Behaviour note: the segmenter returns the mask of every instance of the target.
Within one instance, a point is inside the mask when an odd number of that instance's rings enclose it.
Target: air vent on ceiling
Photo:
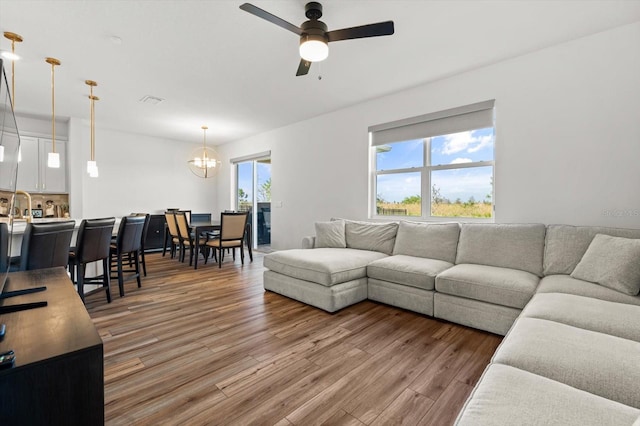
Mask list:
[[[164,101],[165,99],[149,95],[144,95],[139,101],[139,102],[148,104],[152,105],[156,105]]]

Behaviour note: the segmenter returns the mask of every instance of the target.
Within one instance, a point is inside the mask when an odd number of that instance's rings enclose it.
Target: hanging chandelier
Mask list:
[[[202,126],[203,132],[203,143],[202,148],[198,148],[194,153],[193,157],[188,162],[190,170],[197,176],[203,178],[208,178],[214,176],[219,164],[218,156],[215,150],[206,146],[206,132],[208,128],[207,126]]]

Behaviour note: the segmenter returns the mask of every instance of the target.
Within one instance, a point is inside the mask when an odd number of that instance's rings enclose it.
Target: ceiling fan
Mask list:
[[[322,5],[317,2],[310,2],[305,5],[305,14],[308,20],[298,27],[264,10],[248,3],[241,4],[240,9],[273,23],[300,36],[300,53],[301,59],[296,76],[307,75],[312,62],[320,62],[328,57],[328,42],[389,35],[394,34],[394,21],[389,21],[329,31],[325,23],[319,20],[322,16]]]

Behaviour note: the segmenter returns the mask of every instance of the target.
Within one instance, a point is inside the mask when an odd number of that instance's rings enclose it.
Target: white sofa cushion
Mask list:
[[[344,221],[338,220],[339,221],[317,222],[315,224],[315,230],[316,234],[315,243],[315,248],[346,248],[345,227]]]
[[[324,285],[329,286],[366,277],[366,268],[368,264],[387,255],[378,252],[352,249],[326,248],[319,248],[317,249],[297,249],[278,251],[264,256],[264,266],[273,271],[291,277]]]
[[[620,237],[640,239],[640,229],[630,229],[583,226],[557,225],[548,225],[545,240],[544,271],[544,275],[563,274],[570,275],[583,256],[596,234],[602,234]]]
[[[394,246],[398,227],[398,223],[372,223],[347,220],[345,222],[345,231],[346,245],[348,248],[373,251],[380,252],[388,255],[392,254]]]
[[[446,269],[452,267],[452,263],[447,262],[440,260],[401,255],[396,255],[374,261],[367,266],[367,276],[371,278],[428,290],[433,290],[435,285],[435,276]]]
[[[404,255],[442,260],[453,264],[455,261],[460,228],[458,223],[421,223],[401,221],[398,228],[395,244],[393,251],[393,255]]]
[[[534,296],[521,313],[521,317],[535,318],[549,320],[584,329],[607,334],[640,342],[640,306],[611,302],[582,296],[558,293],[539,293]]]
[[[500,364],[492,364],[487,368],[459,416],[455,424],[459,426],[494,426],[517,425],[544,426],[607,426],[630,425],[640,413],[638,409],[624,405],[523,370]]]
[[[634,296],[640,292],[640,239],[632,239],[610,236],[602,234],[597,234],[592,241],[579,263],[571,274],[572,277],[596,283],[615,290]]]
[[[542,278],[538,287],[537,293],[561,293],[572,294],[620,303],[624,303],[636,305],[640,305],[640,296],[631,296],[608,288],[597,284],[573,278],[568,275],[551,275]]]
[[[540,224],[469,224],[461,224],[460,236],[457,251],[456,264],[476,264],[515,269],[526,271],[541,277],[542,271],[545,234],[546,225]]]
[[[538,276],[531,273],[519,270],[482,265],[466,264],[460,264],[448,269],[437,275],[435,282],[436,291],[447,294],[496,304],[516,308],[522,309],[533,295],[540,280]]]
[[[513,366],[563,383],[568,385],[636,408],[640,408],[640,349],[640,343],[543,319],[520,317],[509,332],[494,355],[492,362]]]

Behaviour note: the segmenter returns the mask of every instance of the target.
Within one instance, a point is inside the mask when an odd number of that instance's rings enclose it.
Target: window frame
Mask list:
[[[496,210],[495,194],[496,146],[496,132],[494,100],[417,117],[407,119],[392,123],[369,127],[370,182],[369,201],[369,218],[373,219],[400,220],[406,219],[418,221],[449,222],[453,221],[462,222],[478,222],[491,223],[495,222]],[[459,132],[446,133],[442,135],[434,135],[422,138],[409,139],[405,141],[401,140],[386,143],[397,143],[422,139],[423,147],[423,166],[377,171],[377,151],[378,147],[385,144],[374,144],[373,133],[380,128],[385,129],[392,128],[397,123],[399,127],[407,123],[411,125],[429,121],[429,117],[441,118],[451,111],[463,111],[478,105],[489,105],[493,117],[491,125],[461,131],[473,131],[491,127],[493,131],[493,160],[480,161],[464,163],[435,165],[431,165],[431,143],[433,138]],[[432,172],[444,170],[457,170],[492,166],[491,207],[492,214],[490,218],[486,218],[451,216],[433,216],[431,210],[432,188]],[[384,215],[378,214],[377,205],[377,186],[378,176],[406,173],[416,173],[420,173],[421,216],[397,215]],[[449,116],[461,115],[457,113]]]

